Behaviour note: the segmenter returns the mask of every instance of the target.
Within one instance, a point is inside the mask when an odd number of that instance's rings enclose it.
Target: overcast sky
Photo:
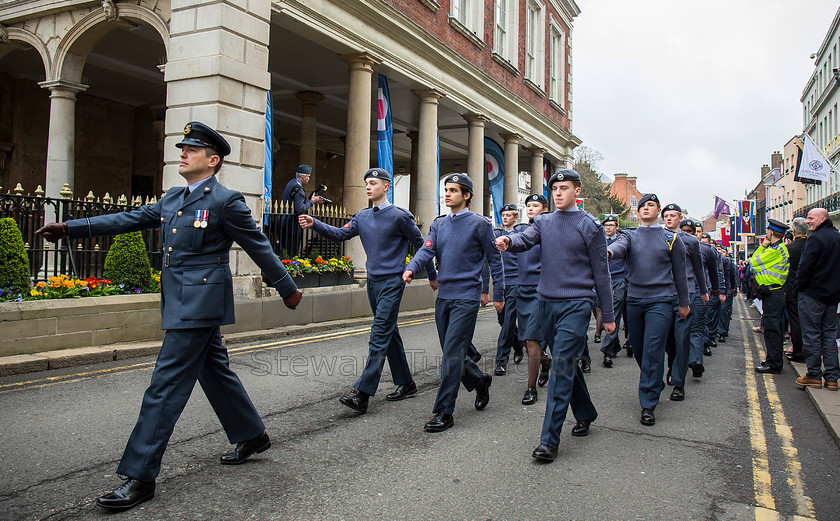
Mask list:
[[[714,194],[731,199],[743,198],[745,188],[751,189],[759,182],[761,166],[794,135],[802,132],[801,94],[815,66],[809,55],[818,50],[838,9],[838,1],[814,0],[710,0],[699,2],[681,0],[576,0],[582,11],[573,28],[573,132],[584,144],[604,154],[598,170],[611,176],[620,171],[636,177],[640,192],[656,192],[664,203],[677,202],[698,218],[712,211]]]

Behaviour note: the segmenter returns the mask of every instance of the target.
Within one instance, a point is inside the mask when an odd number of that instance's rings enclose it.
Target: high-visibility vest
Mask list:
[[[787,248],[782,241],[766,246],[760,246],[751,258],[750,263],[755,273],[755,277],[757,285],[772,286],[782,286],[786,281],[789,269],[789,254]]]

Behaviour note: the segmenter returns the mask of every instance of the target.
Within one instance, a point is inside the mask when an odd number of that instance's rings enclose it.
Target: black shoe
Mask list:
[[[767,374],[781,374],[783,371],[781,367],[777,368],[770,367],[765,361],[760,365],[755,367],[755,371],[758,373]]]
[[[386,396],[386,401],[397,401],[402,400],[409,397],[417,394],[417,388],[415,383],[416,382],[412,381],[407,384],[400,385],[396,387],[394,391]]]
[[[490,396],[489,391],[492,381],[492,376],[485,374],[482,378],[481,382],[475,389],[476,392],[475,407],[478,411],[485,409],[489,402]]]
[[[549,380],[550,374],[550,361],[546,367],[541,366],[540,372],[537,381],[537,385],[540,387],[545,387],[545,386]]]
[[[794,354],[793,353],[789,353],[785,355],[786,359],[790,362],[803,363],[805,363],[805,359],[803,356]]]
[[[613,362],[611,356],[607,355],[604,355],[603,364],[604,367],[608,367],[608,368],[613,366]]]
[[[726,335],[719,335],[719,337],[718,342],[722,343],[726,343]]]
[[[629,342],[630,341],[626,341],[623,347],[626,349],[626,356],[630,357],[633,356],[633,351],[632,347]]]
[[[601,343],[601,336],[599,335],[595,335],[594,338],[594,343]]]
[[[227,465],[236,465],[244,463],[253,453],[261,453],[270,448],[271,443],[268,435],[265,432],[255,438],[242,442],[237,443],[234,452],[220,456],[220,463]]]
[[[367,412],[370,395],[368,394],[354,389],[350,395],[342,396],[339,400],[340,403],[358,412],[363,414]]]
[[[589,434],[589,428],[591,424],[594,419],[589,420],[585,420],[576,422],[576,425],[572,428],[571,433],[572,436],[579,436],[577,437],[586,436]]]
[[[135,479],[129,478],[120,486],[110,493],[103,496],[97,499],[96,504],[99,506],[107,509],[120,511],[130,509],[139,504],[153,498],[155,494],[155,481],[143,482]]]
[[[717,347],[717,344],[715,340],[713,339],[709,341],[708,345],[711,347]]]
[[[476,351],[476,353],[472,355],[469,356],[469,358],[473,360],[473,362],[477,363],[481,360],[482,356],[482,354],[481,353]]]
[[[590,374],[591,372],[591,364],[589,360],[584,358],[583,358],[579,360],[580,368],[581,366],[581,371],[585,374]]]
[[[699,378],[703,376],[704,370],[704,366],[702,363],[694,362],[688,365],[692,370],[692,376],[695,378]]]
[[[454,419],[452,414],[437,413],[424,425],[424,429],[428,432],[442,432],[454,426]]]
[[[654,425],[656,420],[652,409],[643,408],[640,419],[640,423],[643,425],[650,426]]]
[[[538,394],[536,389],[531,388],[527,388],[521,402],[524,405],[532,405],[536,403],[538,399]]]
[[[683,389],[684,388],[675,386],[670,396],[670,400],[675,401],[683,401],[685,397],[685,394]]]
[[[710,347],[707,343],[705,346],[704,344],[704,348],[703,352],[705,356],[711,356],[712,354],[712,352]]]
[[[495,369],[494,374],[496,376],[505,376],[507,372],[505,366],[498,365]]]
[[[518,365],[522,362],[524,354],[522,350],[518,350],[520,351],[514,351],[514,353],[513,360],[514,364]]]
[[[669,369],[666,376],[666,381],[668,385],[672,385],[671,380],[671,370],[669,367]]]
[[[553,448],[543,444],[541,444],[532,452],[532,457],[542,462],[549,463],[553,462],[557,455],[558,448]]]

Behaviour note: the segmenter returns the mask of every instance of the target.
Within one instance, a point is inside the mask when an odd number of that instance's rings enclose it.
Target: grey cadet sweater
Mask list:
[[[695,236],[678,229],[679,236],[685,247],[688,260],[686,267],[689,291],[697,293],[701,295],[708,293],[708,288],[705,275],[704,275],[701,255],[700,250],[699,241]]]
[[[686,268],[686,258],[685,247],[678,235],[659,226],[643,227],[634,229],[622,230],[620,239],[608,247],[611,258],[627,258],[628,297],[640,298],[669,297],[676,295],[680,306],[690,305]]]

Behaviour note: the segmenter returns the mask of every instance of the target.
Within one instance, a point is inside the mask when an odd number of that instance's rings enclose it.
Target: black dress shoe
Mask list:
[[[541,443],[532,453],[532,457],[542,462],[551,463],[556,458],[558,449],[550,447]]]
[[[595,335],[594,338],[594,343],[601,343],[601,336],[599,335]]]
[[[713,354],[709,345],[704,345],[704,349],[703,352],[705,356],[710,356]]]
[[[633,351],[632,347],[629,342],[630,341],[626,341],[624,345],[624,349],[626,349],[626,356],[630,357],[633,356]]]
[[[130,509],[139,504],[153,498],[155,494],[155,482],[144,482],[129,478],[119,487],[110,493],[98,498],[96,502],[98,506],[108,509],[121,511]]]
[[[704,370],[704,365],[698,362],[694,362],[688,365],[692,370],[692,376],[695,378],[699,378],[703,376]]]
[[[522,362],[524,355],[523,351],[519,350],[514,352],[513,360],[514,364],[518,365]]]
[[[755,372],[763,374],[781,374],[783,371],[781,367],[777,368],[774,368],[770,366],[765,362],[760,365],[755,367]]]
[[[428,432],[442,432],[454,426],[454,419],[452,414],[441,413],[437,413],[424,425],[424,429]]]
[[[489,391],[492,381],[492,377],[488,374],[483,375],[481,383],[475,389],[476,392],[475,407],[479,411],[484,409],[488,405],[490,397]]]
[[[683,401],[685,397],[685,394],[683,389],[684,388],[675,386],[670,396],[670,400],[675,401]]]
[[[604,367],[608,367],[608,368],[613,366],[613,362],[611,356],[607,355],[604,355],[603,364]]]
[[[397,386],[394,391],[386,396],[386,401],[399,401],[409,397],[417,394],[417,388],[415,382],[411,381],[409,383]]]
[[[237,443],[235,450],[231,453],[220,456],[220,463],[227,465],[236,465],[244,463],[253,453],[261,453],[270,448],[271,443],[268,435],[264,432],[259,436],[250,440]]]
[[[645,408],[643,408],[641,413],[640,422],[642,425],[651,426],[655,424],[655,418],[653,410]]]
[[[717,347],[717,344],[715,340],[713,339],[707,344],[711,347]]]
[[[790,362],[803,363],[805,362],[805,358],[803,356],[794,354],[793,353],[789,353],[785,355],[786,359]]]
[[[342,396],[339,400],[340,403],[358,412],[363,414],[367,412],[370,395],[368,394],[354,389],[350,395]]]
[[[589,428],[593,420],[585,420],[581,421],[578,421],[571,431],[571,435],[580,437],[583,436],[587,436],[589,433]]]
[[[589,360],[584,358],[580,358],[579,362],[581,369],[581,371],[585,374],[590,374],[591,372],[591,364]]]
[[[671,380],[671,370],[669,367],[669,369],[666,376],[666,381],[668,385],[672,385]]]
[[[537,381],[537,385],[540,387],[545,387],[545,386],[549,380],[550,374],[550,363],[546,366],[541,366],[540,372]]]
[[[507,372],[505,366],[499,365],[495,367],[494,375],[497,376],[505,376]]]
[[[468,357],[470,358],[474,361],[473,362],[477,363],[481,360],[482,356],[482,354],[481,353],[476,351],[476,353]]]
[[[538,394],[536,389],[531,388],[527,388],[521,402],[524,405],[532,405],[536,403],[538,399]]]
[[[726,343],[726,335],[720,335],[718,341],[718,342],[722,343]]]

